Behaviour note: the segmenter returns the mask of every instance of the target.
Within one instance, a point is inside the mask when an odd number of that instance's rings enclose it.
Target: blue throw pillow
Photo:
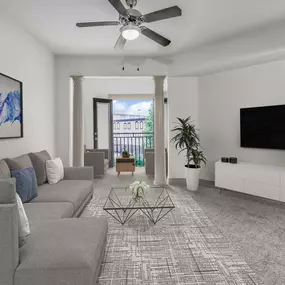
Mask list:
[[[24,203],[28,202],[37,196],[37,181],[36,174],[34,168],[25,168],[27,169],[19,170],[12,170],[11,172],[11,176],[15,178],[16,178],[16,191],[20,197],[23,203]]]

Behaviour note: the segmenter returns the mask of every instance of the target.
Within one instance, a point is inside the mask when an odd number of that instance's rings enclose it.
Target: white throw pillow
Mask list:
[[[16,199],[18,208],[19,216],[18,226],[19,242],[19,247],[22,247],[25,243],[27,239],[27,237],[30,233],[30,231],[29,222],[24,208],[21,199],[17,193],[16,194]]]
[[[64,170],[62,161],[60,158],[56,158],[53,160],[47,160],[46,163],[46,168],[47,176],[49,184],[55,184],[64,179]]]

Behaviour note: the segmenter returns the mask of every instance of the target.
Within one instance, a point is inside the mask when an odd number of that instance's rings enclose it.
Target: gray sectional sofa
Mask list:
[[[64,179],[57,184],[51,185],[47,183],[38,186],[37,197],[23,205],[29,220],[31,232],[25,244],[19,249],[18,244],[18,211],[15,194],[16,192],[15,179],[10,177],[3,159],[0,163],[0,197],[0,285],[95,285],[97,279],[105,248],[108,227],[106,219],[100,218],[77,218],[86,204],[93,195],[93,167],[69,168],[64,169]]]

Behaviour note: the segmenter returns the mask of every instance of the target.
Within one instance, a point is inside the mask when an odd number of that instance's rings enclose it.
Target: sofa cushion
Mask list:
[[[93,189],[93,182],[85,180],[63,180],[58,183],[50,185],[51,184],[45,184],[38,187],[38,196],[30,202],[32,203],[39,202],[69,202],[73,204],[74,214],[80,207],[87,197],[92,193]]]
[[[7,179],[11,178],[11,175],[10,170],[6,162],[4,161],[6,160],[0,160],[0,179]]]
[[[41,185],[47,182],[46,165],[46,161],[51,159],[50,155],[49,154],[46,150],[43,151],[35,153],[30,153],[29,156],[30,158],[36,173],[38,185]]]
[[[83,285],[92,285],[96,284],[96,280],[103,257],[108,227],[106,219],[100,218],[79,218],[77,219],[61,219],[37,221],[31,226],[32,233],[24,246],[20,249],[20,263],[15,273],[14,285],[49,285],[54,284]]]
[[[11,171],[14,170],[19,170],[29,168],[33,168],[32,162],[27,154],[25,154],[18,157],[12,159],[10,158],[5,159],[5,160],[9,167]]]
[[[11,173],[12,177],[16,178],[16,190],[22,201],[24,203],[28,202],[33,199],[37,196],[37,181],[35,172],[34,168],[25,168],[27,169],[19,170],[12,170]]]
[[[24,208],[26,212],[28,218],[31,224],[32,223],[40,219],[52,219],[65,218],[69,218],[73,217],[73,204],[69,202],[56,202],[54,203],[28,203],[24,204]]]

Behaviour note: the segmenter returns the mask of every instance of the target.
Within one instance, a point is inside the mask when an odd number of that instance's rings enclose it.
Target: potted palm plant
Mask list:
[[[191,117],[185,119],[177,118],[178,121],[172,130],[175,133],[171,141],[174,143],[176,149],[179,150],[179,154],[185,152],[186,159],[185,170],[185,174],[187,186],[187,189],[194,191],[198,190],[199,182],[199,177],[201,169],[201,165],[206,163],[207,161],[200,147],[200,142],[195,125],[191,123]]]

